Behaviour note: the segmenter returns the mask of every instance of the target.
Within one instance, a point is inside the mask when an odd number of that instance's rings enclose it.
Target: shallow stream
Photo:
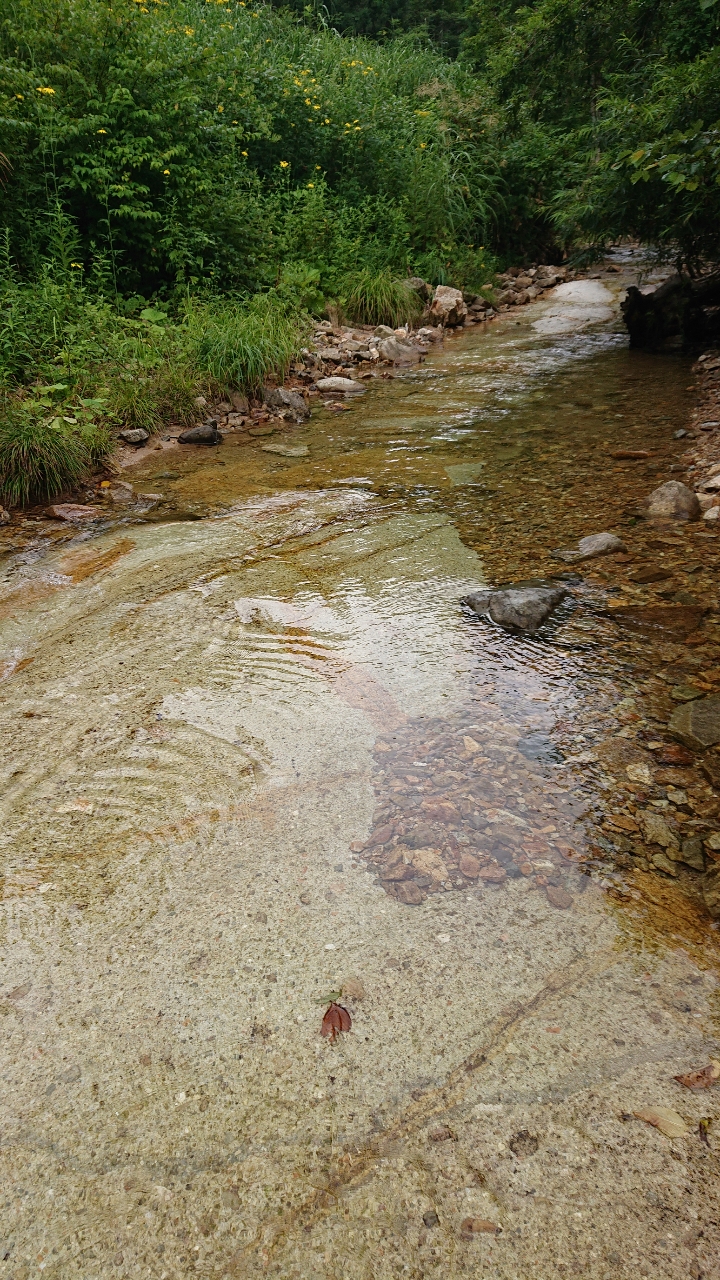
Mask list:
[[[691,401],[689,362],[629,352],[616,309],[633,264],[618,273],[556,289],[549,299],[450,339],[418,369],[375,381],[345,409],[317,408],[309,424],[207,450],[164,449],[131,478],[164,498],[141,522],[130,510],[90,533],[44,530],[8,558],[2,597],[4,759],[2,945],[4,1212],[0,1276],[169,1277],[273,1274],[302,1280],[477,1275],[502,1277],[718,1277],[718,1159],[717,1090],[691,1092],[673,1078],[718,1056],[718,935],[700,901],[698,869],[678,861],[662,871],[643,816],[652,812],[699,841],[720,826],[713,768],[674,758],[666,721],[681,697],[718,688],[717,539],[700,525],[655,529],[640,517],[642,496],[678,472]],[[533,639],[507,635],[460,604],[472,586],[563,576],[569,599]],[[608,528],[624,538],[626,553],[568,569],[551,552]],[[353,1028],[333,1042],[319,1036],[324,1010],[343,988]],[[672,1139],[634,1114],[653,1105],[675,1108],[687,1131]],[[646,451],[645,460],[613,459],[619,450]]]

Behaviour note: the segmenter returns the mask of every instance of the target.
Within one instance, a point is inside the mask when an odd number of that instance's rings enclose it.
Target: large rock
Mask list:
[[[714,918],[720,918],[720,864],[716,864],[704,874],[701,884],[705,905],[710,915]]]
[[[470,594],[464,600],[476,613],[489,616],[492,621],[506,629],[534,633],[566,596],[567,589],[559,587],[512,587],[495,590],[489,589]]]
[[[430,315],[434,324],[445,327],[459,324],[465,319],[468,310],[461,291],[447,286],[437,286],[430,309]]]
[[[692,279],[685,275],[673,275],[654,290],[643,293],[636,285],[629,288],[625,299],[621,304],[621,310],[630,335],[630,345],[652,351],[677,349],[686,346],[709,341],[720,332],[720,272],[715,272]]]
[[[332,376],[320,379],[314,384],[321,392],[327,392],[364,393],[365,389],[361,384],[351,379],[338,376]]]
[[[653,492],[648,498],[647,513],[649,517],[654,518],[688,520],[695,520],[699,518],[701,513],[700,503],[696,494],[690,489],[679,481],[668,481]]]
[[[393,336],[392,338],[386,338],[379,343],[378,350],[383,359],[394,364],[411,364],[419,361],[422,354],[418,348],[402,341]]]
[[[685,703],[674,711],[669,722],[669,728],[672,734],[688,747],[695,751],[701,751],[720,743],[720,695]]]
[[[268,407],[283,410],[289,410],[301,419],[309,416],[309,410],[303,396],[297,392],[280,387],[276,388],[266,388],[264,392],[264,402]]]
[[[607,532],[585,536],[579,541],[577,550],[559,550],[552,552],[555,557],[569,563],[576,562],[607,554],[622,552],[626,550],[625,544],[617,536]]]
[[[212,418],[203,423],[182,433],[178,436],[178,443],[182,444],[205,445],[215,445],[221,443],[222,437],[218,430],[216,420]]]

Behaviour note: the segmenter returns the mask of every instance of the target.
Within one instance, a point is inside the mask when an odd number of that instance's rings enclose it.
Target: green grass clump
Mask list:
[[[48,421],[22,406],[11,406],[0,418],[0,496],[10,506],[25,505],[29,502],[46,499],[78,483],[86,473],[91,463],[94,443],[64,423],[60,426],[57,419]]]
[[[187,350],[195,366],[221,387],[235,387],[251,394],[259,392],[268,377],[282,379],[297,356],[308,329],[307,317],[283,306],[278,298],[270,294],[251,299],[225,299],[202,305],[192,304],[187,311],[186,330]]]
[[[372,325],[384,324],[394,328],[415,321],[422,313],[422,303],[419,297],[404,281],[396,279],[389,270],[375,272],[369,269],[364,269],[347,278],[344,305],[345,314],[354,323]]]

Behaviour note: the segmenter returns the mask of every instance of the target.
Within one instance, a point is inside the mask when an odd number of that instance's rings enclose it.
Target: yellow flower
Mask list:
[[[44,87],[38,86],[37,89],[38,92],[49,95],[55,95],[55,90],[50,87]]]
[[[245,157],[247,158],[248,156],[248,152],[246,151],[242,151],[241,154]]]
[[[102,129],[98,129],[97,132],[99,134],[106,134],[107,132],[106,130],[101,128]]]
[[[189,26],[183,28],[184,33],[189,37],[193,35],[195,29]]]
[[[83,269],[83,264],[78,262],[72,262],[70,263],[71,267],[76,268]]]
[[[163,172],[164,175],[168,175],[170,174],[170,170],[168,169],[163,170]]]
[[[221,113],[224,111],[224,107],[221,103],[217,108],[217,111]]]
[[[321,167],[320,165],[315,165],[316,171],[320,171]]]
[[[279,162],[281,169],[285,169],[290,166],[288,161],[282,161],[280,162]]]
[[[325,118],[324,122],[326,125],[331,123],[331,122],[330,118]]]
[[[314,188],[314,183],[311,182],[307,184],[307,187],[311,189]]]
[[[420,145],[420,149],[426,149],[426,143],[421,143]]]
[[[311,103],[311,99],[307,98],[304,99],[306,105],[312,105]]]
[[[15,97],[20,100],[24,100],[24,95],[22,94],[16,94]]]

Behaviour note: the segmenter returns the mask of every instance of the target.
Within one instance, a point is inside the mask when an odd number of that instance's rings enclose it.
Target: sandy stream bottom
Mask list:
[[[0,1277],[255,1277],[348,1280],[471,1275],[511,1280],[720,1277],[718,1087],[693,1093],[672,1078],[718,1057],[719,936],[701,906],[695,871],[662,876],[642,842],[642,815],[654,806],[685,835],[717,829],[717,793],[697,766],[656,768],[675,687],[715,688],[720,637],[701,609],[716,605],[715,543],[700,526],[656,531],[634,518],[640,494],[664,480],[682,448],[671,432],[688,417],[687,364],[628,353],[615,309],[626,274],[564,287],[547,301],[451,341],[421,369],[380,384],[345,414],[314,413],[302,464],[246,446],[181,457],[166,490],[207,517],[195,522],[114,520],[91,535],[44,534],[9,560],[2,593],[3,722],[2,1047]],[[459,606],[470,586],[562,571],[550,550],[610,526],[626,538],[627,556],[580,566],[559,616],[535,639],[509,638]],[[348,983],[352,1030],[332,1044],[318,1034],[328,999]],[[638,626],[631,610],[665,602],[686,606],[682,634]],[[688,1131],[672,1139],[633,1114],[657,1105],[676,1109]],[[607,455],[621,445],[651,450],[648,463],[615,465]],[[664,570],[651,583],[632,581],[649,563]],[[607,617],[612,603],[626,606],[626,627]]]

